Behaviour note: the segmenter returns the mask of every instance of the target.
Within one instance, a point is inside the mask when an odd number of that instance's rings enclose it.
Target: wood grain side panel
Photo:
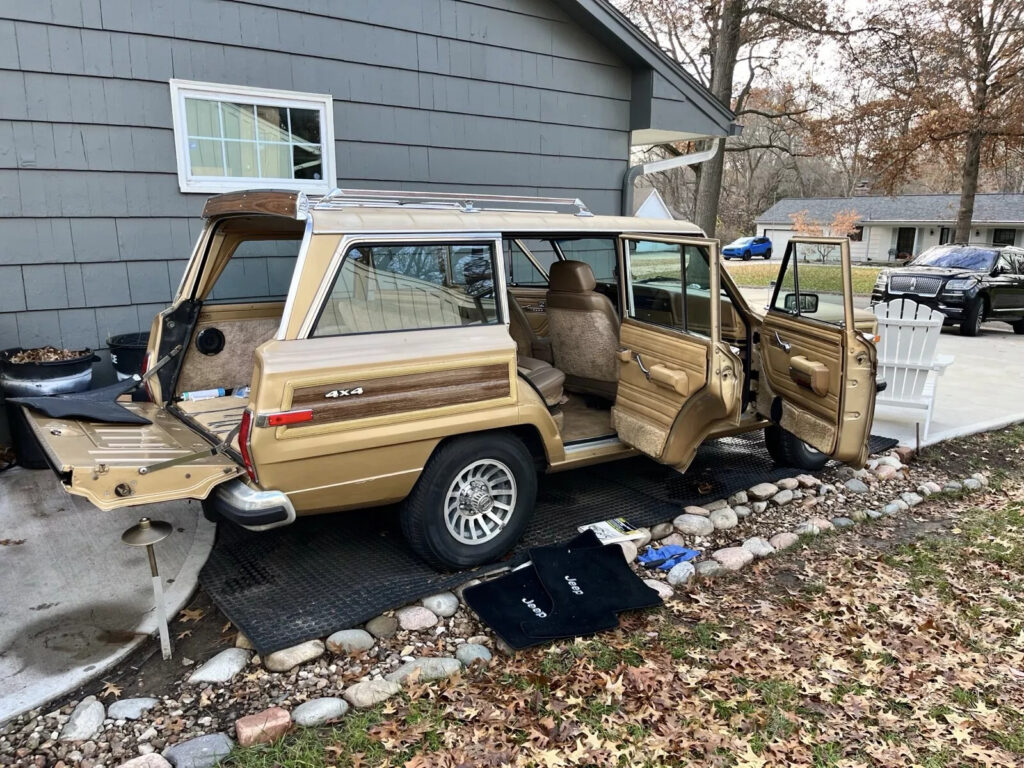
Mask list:
[[[298,192],[279,190],[254,190],[220,194],[209,198],[204,206],[203,217],[207,219],[225,215],[240,214],[263,214],[296,218],[297,208]]]
[[[412,374],[339,382],[335,384],[295,389],[291,409],[311,408],[314,413],[312,424],[319,424],[458,405],[507,397],[511,395],[508,365],[502,364],[490,364]],[[339,389],[350,391],[362,387],[362,394],[328,398],[326,394]]]

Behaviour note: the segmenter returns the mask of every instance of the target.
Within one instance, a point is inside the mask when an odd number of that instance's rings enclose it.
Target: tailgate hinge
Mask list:
[[[160,470],[189,463],[196,460],[226,453],[228,448],[240,430],[241,425],[238,425],[222,440],[217,444],[201,451],[198,451],[139,468],[137,472],[141,475],[147,475]]]

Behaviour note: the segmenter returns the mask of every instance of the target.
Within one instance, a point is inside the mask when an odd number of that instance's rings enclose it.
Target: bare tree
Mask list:
[[[657,42],[701,80],[722,103],[730,106],[741,120],[746,116],[781,117],[793,116],[788,112],[766,112],[748,104],[752,92],[765,86],[777,65],[777,49],[785,42],[802,39],[812,42],[824,31],[836,29],[830,14],[833,5],[827,0],[622,0],[623,9]],[[722,142],[715,156],[700,167],[697,177],[694,219],[710,235],[716,231],[725,163],[726,145]]]

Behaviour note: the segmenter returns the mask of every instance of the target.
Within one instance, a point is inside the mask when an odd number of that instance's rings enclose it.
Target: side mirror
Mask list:
[[[801,293],[799,296],[799,313],[813,314],[817,312],[819,303],[819,298],[817,294]],[[798,307],[797,300],[797,294],[787,293],[784,297],[784,307],[787,312],[796,312]]]

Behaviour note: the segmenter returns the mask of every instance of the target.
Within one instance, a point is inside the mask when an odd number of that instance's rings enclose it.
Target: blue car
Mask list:
[[[740,258],[745,261],[750,259],[754,256],[760,256],[767,260],[771,258],[772,252],[772,244],[770,239],[766,237],[748,237],[737,239],[725,246],[722,250],[722,255],[724,259]]]

